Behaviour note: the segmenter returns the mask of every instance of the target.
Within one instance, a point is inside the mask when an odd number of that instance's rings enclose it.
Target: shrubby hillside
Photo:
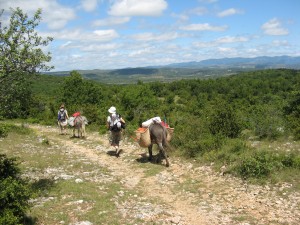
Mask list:
[[[296,70],[282,69],[246,72],[235,75],[213,79],[186,79],[167,83],[155,81],[146,83],[139,81],[135,84],[120,85],[106,84],[84,79],[79,72],[73,71],[67,77],[58,77],[46,75],[40,75],[32,79],[32,96],[26,117],[27,121],[51,125],[56,125],[57,111],[61,103],[65,103],[70,115],[79,110],[87,117],[90,123],[88,129],[97,130],[101,133],[106,133],[105,123],[108,109],[112,105],[117,107],[118,111],[125,119],[127,123],[126,135],[132,137],[141,122],[158,115],[175,129],[175,136],[171,143],[176,153],[185,157],[212,162],[217,166],[227,165],[227,171],[245,178],[262,178],[272,176],[274,171],[299,170],[300,166],[300,157],[298,151],[282,152],[274,151],[264,148],[259,149],[250,147],[249,140],[270,142],[286,140],[298,140],[300,136],[299,101],[300,72]]]
[[[132,126],[136,126],[142,121],[156,115],[161,116],[174,126],[185,126],[191,123],[195,123],[199,122],[206,125],[213,124],[218,117],[217,115],[224,113],[232,113],[231,122],[237,122],[235,130],[216,130],[216,124],[209,131],[213,133],[225,132],[227,136],[239,136],[241,131],[248,129],[261,138],[275,138],[288,133],[297,135],[297,130],[295,124],[297,109],[296,105],[300,82],[299,71],[293,70],[277,69],[279,70],[266,70],[242,73],[235,75],[213,79],[193,79],[176,81],[168,83],[156,82],[150,82],[146,83],[139,81],[135,84],[122,85],[104,84],[84,79],[80,73],[73,71],[65,78],[45,75],[41,75],[33,79],[33,100],[31,110],[28,116],[34,119],[38,119],[51,124],[56,117],[56,111],[61,103],[66,103],[69,112],[80,110],[87,115],[95,126],[100,126],[105,120],[108,108],[112,105],[116,106],[119,111]]]

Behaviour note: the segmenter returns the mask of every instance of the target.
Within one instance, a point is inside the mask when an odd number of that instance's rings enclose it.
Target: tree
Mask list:
[[[230,138],[237,138],[240,133],[242,128],[239,119],[236,114],[232,107],[228,104],[224,102],[218,101],[217,102],[215,108],[211,116],[210,122],[209,125],[210,132],[214,135],[220,134]]]
[[[1,89],[0,100],[1,114],[5,117],[12,118],[20,116],[25,116],[29,108],[29,102],[31,93],[28,81],[29,76],[41,71],[47,71],[54,68],[45,64],[51,60],[50,53],[45,54],[40,47],[42,46],[46,46],[54,39],[50,37],[44,38],[40,37],[35,30],[41,19],[41,9],[38,9],[31,20],[19,7],[15,9],[11,9],[12,13],[8,25],[3,27],[0,23],[0,81]],[[4,9],[0,13],[0,17],[3,17]]]
[[[44,39],[38,35],[35,29],[38,25],[41,19],[41,9],[37,10],[32,19],[29,19],[27,14],[23,13],[23,11],[19,8],[14,9],[16,10],[12,9],[12,14],[10,20],[9,25],[2,28],[2,25],[0,28],[0,47],[1,51],[0,58],[0,74],[1,78],[8,76],[13,73],[22,73],[26,72],[30,74],[37,72],[41,70],[47,71],[53,68],[53,67],[48,66],[44,63],[51,61],[50,51],[46,55],[38,46],[47,46],[49,42],[53,40],[50,36]],[[1,17],[4,11],[2,11],[0,15]]]

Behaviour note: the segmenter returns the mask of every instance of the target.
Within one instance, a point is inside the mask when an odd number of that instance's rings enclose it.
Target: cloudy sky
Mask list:
[[[113,69],[129,67],[140,67],[152,65],[163,65],[180,62],[197,61],[214,58],[235,57],[277,56],[281,55],[300,56],[300,0],[294,0],[0,0],[0,9],[4,9],[5,15],[0,19],[5,20],[10,7],[19,7],[30,16],[40,7],[42,10],[42,20],[37,32],[42,36],[50,36],[55,39],[45,50],[51,52],[52,56],[51,64],[55,67],[54,71],[84,69]]]

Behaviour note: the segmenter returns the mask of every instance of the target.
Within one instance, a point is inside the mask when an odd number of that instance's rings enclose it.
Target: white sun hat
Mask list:
[[[116,108],[113,106],[111,106],[108,111],[110,113],[116,113]]]

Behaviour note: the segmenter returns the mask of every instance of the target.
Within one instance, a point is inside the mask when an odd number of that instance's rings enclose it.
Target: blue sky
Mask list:
[[[55,40],[43,51],[50,51],[52,56],[51,65],[55,66],[55,71],[85,69],[113,69],[131,67],[137,67],[194,61],[199,61],[212,58],[237,57],[276,56],[282,55],[300,56],[300,0],[294,0],[158,0],[8,0],[0,0],[0,8],[4,9],[6,13],[2,20],[9,12],[9,8],[21,7],[28,15],[32,15],[38,8],[42,8],[42,20],[37,32],[42,36],[51,36]]]

